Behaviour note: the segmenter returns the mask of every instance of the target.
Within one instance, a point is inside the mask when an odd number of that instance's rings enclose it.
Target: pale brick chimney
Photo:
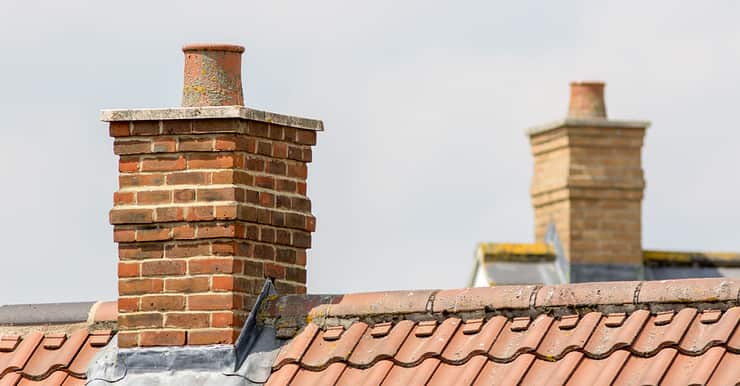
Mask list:
[[[110,215],[119,252],[119,294],[118,341],[120,347],[196,345],[234,343],[265,279],[270,277],[281,294],[306,293],[306,251],[310,246],[315,223],[307,193],[307,165],[311,160],[317,132],[324,129],[320,121],[258,111],[244,107],[240,72],[243,47],[228,45],[191,45],[184,47],[185,65],[182,107],[166,109],[103,110],[102,119],[110,123],[110,135],[115,138],[114,149],[119,157],[119,186]]]
[[[535,217],[535,236],[537,241],[544,241],[548,228],[554,227],[569,263],[569,277],[571,282],[636,279],[640,276],[642,263],[641,228],[641,204],[645,185],[641,160],[641,151],[645,131],[650,123],[646,121],[628,121],[607,119],[604,98],[604,83],[600,82],[572,82],[568,116],[562,120],[533,128],[528,131],[534,157],[534,172],[531,187],[531,194]]]

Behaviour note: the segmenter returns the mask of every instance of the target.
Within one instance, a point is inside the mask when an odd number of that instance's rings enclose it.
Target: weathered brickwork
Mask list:
[[[534,160],[534,172],[531,188],[531,193],[535,214],[535,236],[537,241],[543,241],[548,225],[554,223],[566,254],[572,263],[617,264],[640,265],[642,260],[641,235],[641,204],[645,184],[641,164],[641,150],[646,127],[621,127],[616,121],[613,125],[603,124],[598,127],[565,124],[551,130],[532,133],[530,139]]]
[[[307,193],[307,165],[312,159],[312,147],[316,142],[316,132],[247,119],[210,119],[110,122],[110,135],[115,138],[114,149],[119,157],[119,186],[110,215],[119,252],[119,347],[234,343],[265,278],[273,278],[280,294],[306,293],[306,251],[310,246],[315,223]]]

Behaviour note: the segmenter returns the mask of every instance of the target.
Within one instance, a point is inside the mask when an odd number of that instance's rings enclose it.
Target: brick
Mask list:
[[[296,253],[296,260],[295,264],[302,266],[305,266],[307,261],[307,254],[305,250],[297,250]]]
[[[291,241],[291,236],[289,231],[283,229],[279,229],[276,231],[276,235],[275,239],[277,244],[284,245],[290,245]]]
[[[286,276],[286,267],[275,263],[265,262],[263,268],[265,276],[272,278],[279,279],[284,279]]]
[[[311,240],[310,233],[298,231],[294,231],[292,234],[293,244],[294,246],[302,248],[311,248]]]
[[[189,329],[194,328],[205,328],[210,326],[210,314],[203,312],[199,313],[189,312],[174,312],[165,314],[164,327]]]
[[[163,134],[169,135],[170,134],[188,134],[192,132],[192,120],[169,120],[167,121],[163,121],[162,124]]]
[[[305,229],[306,220],[305,216],[300,214],[292,213],[286,213],[286,225],[291,228],[301,229]]]
[[[296,258],[296,254],[295,250],[287,248],[276,248],[276,256],[275,261],[279,262],[291,264],[295,264]]]
[[[264,244],[259,244],[255,245],[254,252],[255,257],[259,259],[266,260],[275,260],[275,249],[273,246]]]
[[[118,262],[118,276],[126,278],[131,277],[138,277],[140,274],[140,262]]]
[[[151,152],[152,145],[151,141],[147,140],[116,140],[114,143],[114,153],[118,155],[145,154]]]
[[[184,275],[187,269],[187,265],[185,261],[181,260],[173,260],[166,259],[162,260],[155,260],[143,261],[141,269],[141,276],[161,276]]]
[[[211,221],[215,219],[214,208],[213,206],[198,206],[196,207],[188,207],[187,210],[185,219],[188,221]]]
[[[210,254],[210,245],[206,242],[197,242],[193,243],[189,242],[178,242],[171,245],[167,245],[165,248],[165,257],[170,258],[186,258],[198,256],[205,256]]]
[[[144,224],[153,222],[153,215],[154,211],[151,209],[117,209],[115,208],[110,211],[110,220],[111,224]]]
[[[296,182],[294,181],[289,180],[285,179],[276,179],[276,188],[278,191],[292,193],[296,192],[297,186]]]
[[[287,166],[287,176],[295,178],[306,179],[307,177],[307,167],[305,164],[295,163],[289,163]]]
[[[276,140],[281,140],[284,138],[284,134],[283,127],[278,125],[273,124],[269,124],[269,138]]]
[[[119,329],[124,330],[135,328],[137,329],[146,328],[155,328],[163,326],[163,314],[156,312],[150,312],[148,313],[122,314],[118,315],[118,325]]]
[[[156,138],[152,143],[152,153],[171,153],[176,151],[177,141],[175,138]]]
[[[259,141],[257,144],[257,154],[268,156],[272,156],[272,145],[270,142],[264,141]]]
[[[292,203],[291,207],[295,210],[310,213],[311,209],[311,202],[309,199],[305,198],[297,197],[293,197],[292,199]]]
[[[207,137],[180,137],[178,143],[178,151],[212,151],[214,148],[214,142],[213,138]]]
[[[202,239],[211,238],[217,238],[236,237],[236,224],[232,223],[216,223],[214,224],[204,224],[198,225],[197,230],[197,237]]]
[[[286,279],[295,282],[306,283],[306,271],[304,268],[294,267],[286,267]]]
[[[259,241],[267,243],[274,243],[276,235],[275,234],[275,229],[265,227],[261,227],[263,228],[260,228],[260,232]]]
[[[132,229],[122,229],[117,226],[114,230],[114,241],[118,243],[135,241],[136,231]]]
[[[215,328],[238,327],[243,326],[245,317],[240,315],[236,312],[230,311],[225,312],[212,312],[211,317],[210,326]]]
[[[173,202],[178,203],[186,203],[195,201],[196,197],[195,189],[181,189],[173,191]]]
[[[187,171],[183,172],[177,172],[166,175],[166,181],[167,185],[203,185],[208,183],[208,173],[200,171]]]
[[[236,219],[238,211],[237,205],[228,204],[226,205],[219,205],[214,207],[214,215],[215,219],[221,220],[232,219]]]
[[[137,203],[144,205],[157,204],[170,203],[172,199],[171,198],[171,191],[165,190],[161,190],[157,191],[143,191],[137,192],[136,197]]]
[[[302,182],[301,183],[297,183],[297,187],[296,192],[304,196],[307,194],[307,187],[306,183]]]
[[[197,200],[202,202],[223,201],[233,201],[237,200],[237,189],[230,187],[226,188],[197,189]]]
[[[232,153],[197,153],[189,155],[188,163],[188,167],[192,169],[218,169],[238,167],[240,163],[236,154]]]
[[[259,195],[259,204],[262,206],[271,208],[275,206],[275,199],[274,195],[271,194],[266,192],[260,192]]]
[[[138,347],[138,343],[139,333],[137,332],[119,331],[117,335],[118,339],[118,344],[119,348],[125,348]]]
[[[267,123],[263,122],[253,121],[248,121],[247,132],[248,134],[260,137],[269,137],[269,127]]]
[[[143,347],[162,346],[181,346],[186,344],[186,335],[185,331],[171,330],[163,330],[161,331],[144,331],[140,332],[139,345]]]
[[[251,157],[247,157],[246,162],[246,166],[247,170],[251,171],[262,172],[265,170],[265,161],[259,158]]]
[[[190,275],[203,274],[234,273],[234,258],[226,258],[220,257],[216,258],[212,257],[213,258],[192,259],[188,261],[188,271]]]
[[[134,312],[139,311],[139,303],[140,297],[119,297],[117,302],[119,313]]]
[[[305,145],[316,145],[316,132],[314,131],[305,130],[297,129],[295,135],[295,142]]]
[[[123,156],[119,158],[119,173],[133,173],[139,171],[140,162],[139,164],[139,158],[134,156],[132,158],[131,156],[125,157]]]
[[[289,146],[288,149],[288,158],[294,160],[299,161],[303,160],[303,152],[302,148],[294,146]]]
[[[238,336],[238,331],[231,329],[209,329],[207,330],[192,330],[188,331],[188,344],[193,345],[227,344],[231,344],[235,343]]]
[[[114,192],[113,201],[114,201],[114,205],[124,205],[133,204],[135,201],[135,194],[132,192]]]
[[[247,275],[257,277],[263,277],[263,268],[262,263],[254,261],[245,261],[244,266],[244,271],[245,275]]]
[[[109,133],[111,137],[125,137],[130,135],[130,122],[111,122],[109,125]]]
[[[186,278],[166,278],[164,282],[164,291],[168,293],[176,292],[179,293],[189,293],[206,292],[209,288],[209,277],[188,277]]]
[[[270,189],[274,189],[274,178],[269,176],[256,176],[255,179],[255,185],[259,187]]]
[[[235,280],[237,279],[233,276],[229,275],[230,276],[216,276],[212,277],[211,290],[215,292],[224,291],[236,291],[236,285]]]
[[[180,207],[168,207],[164,208],[158,208],[155,210],[155,214],[157,222],[167,222],[182,221],[185,219],[184,208]]]
[[[186,159],[182,156],[159,156],[155,158],[144,158],[141,162],[141,171],[147,172],[148,171],[173,171],[184,170],[186,167]]]
[[[119,259],[123,260],[134,259],[158,259],[163,257],[164,253],[164,246],[160,243],[148,243],[144,244],[119,244],[118,251],[119,249]]]
[[[288,147],[287,143],[278,142],[274,143],[273,142],[273,147],[272,151],[273,153],[273,157],[278,158],[287,158],[288,156]]]
[[[207,133],[230,132],[237,132],[241,131],[242,124],[239,119],[199,119],[193,121],[193,133]]]
[[[132,135],[136,136],[141,135],[155,135],[159,134],[159,121],[136,121],[132,123],[133,127],[132,128]]]
[[[224,310],[237,309],[239,306],[238,298],[233,294],[227,293],[229,294],[196,294],[188,296],[188,308],[191,310]]]
[[[165,178],[163,174],[157,173],[151,174],[145,174],[127,175],[123,175],[119,176],[119,184],[120,188],[127,187],[158,186],[164,184]]]
[[[185,225],[176,226],[172,228],[172,237],[176,240],[186,240],[195,238],[195,227],[190,224],[183,224]]]
[[[141,297],[141,311],[164,311],[183,310],[185,307],[185,295],[146,295]]]
[[[213,255],[218,256],[231,256],[237,254],[240,243],[234,240],[228,240],[222,241],[214,240],[211,245],[211,250]]]

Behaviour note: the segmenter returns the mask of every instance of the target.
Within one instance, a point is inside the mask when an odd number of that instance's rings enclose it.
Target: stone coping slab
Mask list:
[[[584,127],[615,128],[638,129],[650,127],[651,123],[650,121],[638,120],[615,120],[600,118],[565,118],[531,127],[525,130],[525,133],[529,136],[545,132],[563,127]]]
[[[105,122],[132,121],[171,120],[202,119],[237,118],[259,121],[287,126],[300,129],[319,131],[324,131],[323,121],[286,115],[252,109],[244,106],[209,106],[207,107],[187,107],[140,109],[102,109],[100,119]]]

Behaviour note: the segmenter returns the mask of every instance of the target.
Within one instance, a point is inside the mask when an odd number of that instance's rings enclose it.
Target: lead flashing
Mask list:
[[[286,115],[252,109],[244,106],[208,106],[206,107],[186,107],[142,109],[102,109],[100,119],[105,122],[134,121],[169,120],[204,119],[211,119],[234,118],[272,123],[307,130],[324,131],[323,121],[319,120]]]
[[[614,120],[602,118],[564,118],[562,119],[539,125],[531,127],[525,130],[525,133],[530,136],[542,133],[564,127],[586,127],[609,128],[638,129],[646,129],[651,126],[651,121],[635,120]]]

